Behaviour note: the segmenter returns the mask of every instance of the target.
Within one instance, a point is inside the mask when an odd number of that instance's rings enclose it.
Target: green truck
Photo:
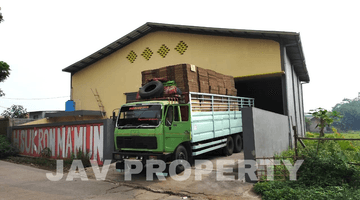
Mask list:
[[[139,101],[127,103],[121,107],[117,116],[113,112],[113,118],[116,123],[114,132],[115,150],[113,154],[113,158],[116,162],[116,169],[124,169],[124,159],[134,159],[139,160],[145,165],[147,160],[161,160],[167,163],[176,160],[186,160],[190,162],[194,157],[217,149],[222,149],[225,155],[230,155],[234,152],[240,152],[242,149],[242,117],[241,108],[254,106],[254,98],[239,97],[204,93],[189,92],[185,97],[180,99],[172,98],[157,98],[153,100]]]

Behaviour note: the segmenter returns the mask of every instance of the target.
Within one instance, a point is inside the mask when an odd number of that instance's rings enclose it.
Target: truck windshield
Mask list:
[[[137,127],[135,128],[155,127],[159,125],[161,118],[161,105],[136,105],[134,106],[123,106],[120,111],[120,115],[117,124],[119,128],[132,128]]]

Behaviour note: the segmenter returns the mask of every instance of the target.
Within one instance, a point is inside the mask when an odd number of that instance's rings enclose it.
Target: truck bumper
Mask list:
[[[142,162],[144,166],[146,164],[146,160],[161,160],[165,162],[167,162],[171,160],[172,153],[165,153],[167,154],[162,153],[158,153],[140,152],[126,152],[116,151],[118,152],[113,152],[113,159],[117,161],[116,164],[116,169],[125,169],[124,159],[135,160],[137,160]]]

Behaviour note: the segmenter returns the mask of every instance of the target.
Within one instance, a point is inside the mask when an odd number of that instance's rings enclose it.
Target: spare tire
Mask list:
[[[140,87],[139,94],[141,98],[144,98],[158,97],[162,96],[164,90],[164,86],[163,86],[162,82],[158,81],[152,81],[146,84],[141,88]]]

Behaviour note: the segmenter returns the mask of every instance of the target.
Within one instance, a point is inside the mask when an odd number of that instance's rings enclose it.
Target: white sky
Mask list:
[[[305,111],[319,107],[330,109],[344,98],[355,98],[360,91],[359,84],[359,65],[358,58],[360,42],[358,38],[358,27],[360,16],[358,9],[358,2],[354,1],[247,1],[219,1],[215,4],[211,4],[207,1],[159,1],[152,0],[142,1],[72,1],[2,0],[0,5],[4,20],[0,25],[0,60],[9,63],[11,70],[11,76],[4,82],[0,83],[0,87],[7,96],[0,98],[0,114],[5,109],[13,104],[22,105],[29,111],[48,110],[64,110],[66,101],[70,98],[70,73],[62,72],[61,70],[93,53],[137,28],[147,22],[152,22],[225,28],[282,31],[300,32],[307,66],[310,76],[310,83],[304,85],[304,103]],[[68,97],[54,99],[40,100],[24,100],[26,99],[60,97]],[[16,100],[10,98],[23,99]]]

